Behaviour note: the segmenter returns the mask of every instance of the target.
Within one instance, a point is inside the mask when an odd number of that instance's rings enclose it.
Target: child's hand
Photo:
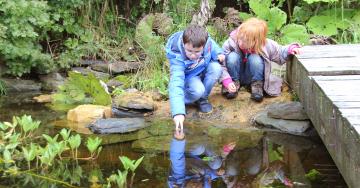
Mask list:
[[[301,54],[300,53],[300,48],[293,48],[292,50],[291,48],[290,54],[295,55]]]
[[[179,115],[175,115],[173,118],[173,120],[175,124],[175,128],[178,132],[178,130],[182,130],[183,128],[183,123],[185,119],[185,116],[181,114],[177,114]]]
[[[237,90],[236,86],[234,82],[230,83],[227,87],[227,90],[231,93],[233,93],[237,91]]]
[[[223,54],[219,54],[217,57],[219,62],[224,62],[225,60],[225,55]]]

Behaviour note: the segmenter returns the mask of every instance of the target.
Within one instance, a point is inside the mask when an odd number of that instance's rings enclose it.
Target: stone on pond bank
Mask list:
[[[138,92],[136,93],[131,93],[127,92],[115,97],[113,100],[113,107],[120,109],[122,108],[138,110],[142,110],[153,111],[155,106],[155,104],[152,98],[147,96],[143,94]]]
[[[23,92],[36,91],[40,91],[41,89],[41,83],[32,80],[14,79],[3,78],[1,79],[5,85],[6,91],[9,92]]]
[[[56,73],[52,73],[45,75],[41,75],[39,76],[40,80],[42,83],[42,90],[51,91],[56,91],[58,88],[58,86],[64,84],[65,79],[60,73],[54,72]]]
[[[118,61],[120,62],[107,63],[107,62],[91,64],[90,66],[92,70],[98,71],[106,73],[115,74],[119,74],[123,73],[130,72],[137,70],[142,67],[143,64],[139,62],[134,62]]]
[[[257,123],[265,126],[272,127],[276,128],[287,133],[293,134],[297,134],[305,132],[310,126],[310,121],[306,121],[288,120],[278,119],[272,118],[267,116],[267,112],[261,112],[256,116],[255,121]]]
[[[89,68],[77,67],[73,67],[71,70],[75,72],[78,72],[85,76],[91,73],[93,73],[94,74],[96,78],[103,80],[105,80],[109,78],[110,76],[109,74],[105,73],[92,70]]]
[[[78,122],[84,122],[89,123],[94,121],[98,119],[105,118],[110,118],[112,114],[111,107],[98,105],[90,105],[86,104],[88,105],[80,105],[75,108],[68,111],[67,115],[67,119],[71,121]]]
[[[267,109],[268,113],[267,114],[269,117],[278,119],[297,120],[305,120],[309,119],[305,111],[305,110],[300,102],[284,102],[280,103],[275,103],[268,106]]]
[[[107,119],[99,119],[94,122],[91,123],[87,126],[92,132],[100,134],[117,133],[123,133],[132,132],[146,127],[149,126],[145,124],[145,120],[142,118],[109,118]]]

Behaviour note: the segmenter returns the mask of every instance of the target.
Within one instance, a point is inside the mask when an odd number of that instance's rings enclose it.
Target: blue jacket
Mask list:
[[[178,140],[173,138],[170,145],[170,152],[171,168],[170,173],[168,179],[168,187],[173,188],[175,184],[183,188],[185,185],[186,181],[191,180],[189,179],[203,180],[203,188],[211,188],[211,183],[207,179],[213,180],[219,177],[213,169],[212,171],[209,167],[205,167],[200,164],[204,163],[202,159],[197,156],[191,155],[187,160],[193,159],[192,163],[188,164],[188,168],[186,165],[186,161],[185,150],[186,140]],[[190,173],[188,169],[192,169],[192,164],[193,164],[195,169],[201,170],[201,173],[197,174]],[[190,162],[192,161],[187,161]]]
[[[172,116],[179,114],[186,114],[185,109],[184,94],[184,90],[185,80],[194,76],[196,76],[203,72],[209,63],[218,63],[217,56],[223,52],[222,50],[213,39],[209,36],[204,48],[201,58],[204,58],[204,61],[195,66],[194,65],[195,61],[190,60],[186,57],[182,37],[183,39],[183,31],[175,33],[171,35],[167,42],[166,47],[166,55],[170,62],[170,72],[169,93],[171,109]]]

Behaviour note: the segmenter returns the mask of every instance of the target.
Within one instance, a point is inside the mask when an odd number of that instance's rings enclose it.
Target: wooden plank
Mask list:
[[[328,58],[335,57],[333,58],[340,57],[354,57],[359,56],[360,49],[360,45],[355,44],[357,45],[331,45],[311,46],[304,46],[301,50],[301,54],[297,55],[298,59],[309,59],[324,58]]]
[[[360,97],[356,98],[356,97],[354,98],[353,96],[335,95],[329,95],[331,96],[327,96],[332,100],[330,101],[337,102],[358,102],[360,101]]]
[[[339,108],[360,108],[360,101],[333,101],[334,105]]]
[[[339,81],[356,80],[360,80],[360,75],[346,75],[330,76],[317,76],[313,75],[315,76],[311,76],[311,78],[317,81]]]

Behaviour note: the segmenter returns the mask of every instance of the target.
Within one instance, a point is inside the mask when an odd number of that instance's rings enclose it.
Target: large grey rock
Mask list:
[[[89,124],[88,127],[92,132],[97,133],[103,134],[114,133],[126,133],[135,131],[146,127],[147,126],[143,118],[110,118],[106,119],[99,119],[94,122]]]
[[[94,70],[107,73],[115,74],[119,74],[127,72],[131,72],[139,69],[142,65],[142,63],[138,62],[134,62],[118,61],[120,62],[106,63],[98,63],[90,65],[90,67]]]
[[[288,120],[279,119],[271,118],[267,116],[267,112],[261,112],[256,116],[255,121],[257,123],[265,126],[272,127],[276,128],[282,131],[292,134],[302,133],[308,129],[310,125],[310,121],[306,121]]]
[[[282,119],[295,120],[305,120],[309,119],[301,103],[299,102],[285,102],[283,103],[276,103],[269,105],[267,109],[268,113],[267,115],[272,118]]]
[[[75,71],[81,73],[83,75],[87,75],[91,73],[93,73],[94,74],[96,78],[103,80],[105,80],[109,78],[110,76],[109,74],[105,73],[92,70],[89,68],[78,67],[74,67],[73,66],[72,71]]]
[[[33,80],[14,79],[10,79],[2,78],[3,83],[4,82],[6,89],[7,92],[21,92],[36,91],[40,91],[41,87],[41,83],[33,81]]]
[[[113,100],[113,107],[121,109],[122,108],[140,110],[145,110],[150,111],[154,110],[154,102],[152,98],[141,93],[140,92],[136,93],[129,93],[127,92],[125,93],[115,97]]]
[[[51,73],[46,75],[41,75],[39,76],[40,80],[42,83],[42,90],[51,91],[56,91],[58,88],[58,86],[63,84],[65,80],[65,78],[60,74],[56,72],[55,73]]]
[[[100,63],[104,63],[104,61],[100,60],[80,60],[78,63],[78,65],[83,66],[88,66],[94,64]]]

